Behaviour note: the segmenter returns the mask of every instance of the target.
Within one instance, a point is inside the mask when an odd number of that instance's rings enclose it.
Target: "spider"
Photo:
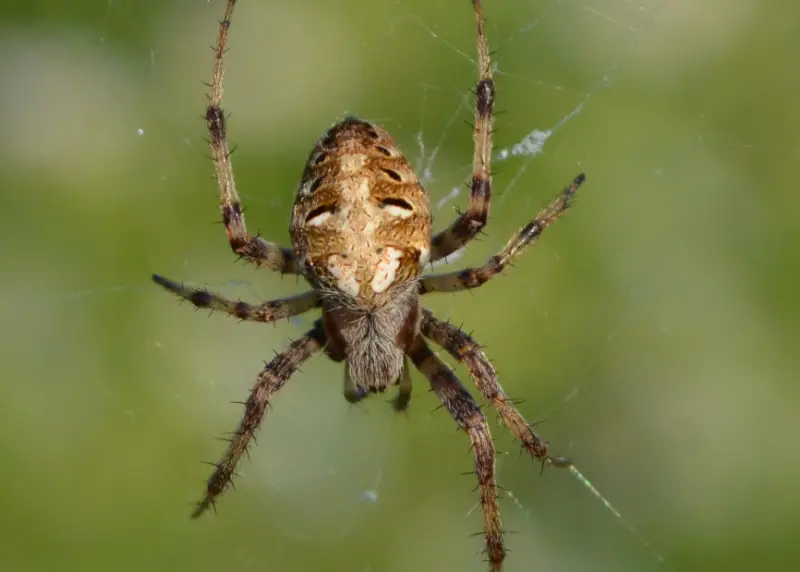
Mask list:
[[[197,518],[230,486],[236,465],[247,450],[274,396],[306,360],[321,351],[335,362],[344,362],[344,398],[353,403],[395,385],[399,387],[392,406],[399,412],[408,408],[412,390],[411,363],[423,374],[442,403],[470,439],[483,516],[485,550],[493,572],[499,572],[505,557],[495,472],[495,449],[485,414],[449,366],[431,349],[428,340],[444,348],[456,361],[464,363],[482,396],[496,409],[502,421],[529,454],[544,464],[572,467],[567,459],[549,456],[547,443],[536,433],[500,387],[495,370],[473,337],[435,316],[420,304],[420,296],[435,292],[452,292],[479,287],[502,271],[523,248],[536,240],[570,205],[585,176],[581,174],[483,266],[444,274],[421,275],[426,265],[445,258],[473,239],[485,227],[490,209],[493,106],[495,89],[480,0],[472,0],[476,24],[478,77],[475,89],[474,147],[469,206],[447,229],[433,235],[428,196],[410,165],[387,132],[371,122],[349,116],[331,127],[313,148],[306,162],[293,207],[290,226],[292,248],[284,248],[248,233],[234,181],[226,130],[226,117],[222,110],[223,62],[235,0],[228,0],[218,31],[209,100],[205,115],[220,193],[220,210],[231,248],[241,258],[256,265],[305,278],[312,288],[301,294],[256,305],[230,300],[204,289],[193,289],[155,274],[153,281],[199,308],[213,309],[246,321],[271,322],[319,308],[322,314],[312,328],[269,362],[258,375],[245,406],[244,417],[208,481],[205,495],[191,515]]]

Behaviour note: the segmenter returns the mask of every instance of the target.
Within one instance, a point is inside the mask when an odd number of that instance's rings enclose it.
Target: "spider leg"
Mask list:
[[[349,372],[349,364],[345,361],[344,376],[344,387],[343,394],[345,398],[349,403],[354,404],[359,402],[367,397],[367,391],[363,388],[358,386],[352,379]]]
[[[433,390],[458,424],[469,436],[473,455],[484,523],[485,548],[490,562],[492,572],[499,572],[505,557],[495,475],[495,449],[487,421],[480,408],[456,376],[452,369],[433,353],[422,336],[418,336],[409,351],[409,356],[414,364],[429,380]]]
[[[517,232],[500,252],[488,260],[481,268],[470,268],[445,274],[427,276],[420,279],[420,294],[424,294],[437,291],[442,292],[449,292],[478,287],[502,272],[511,261],[528,245],[536,240],[544,230],[559,218],[571,205],[577,191],[585,179],[584,174],[579,174],[569,186],[565,187],[557,197],[530,222]]]
[[[430,310],[423,308],[421,331],[423,335],[441,346],[458,361],[465,364],[484,398],[490,402],[498,412],[503,422],[520,442],[530,455],[543,463],[561,467],[568,467],[572,464],[567,458],[549,456],[547,443],[534,431],[522,415],[514,406],[498,382],[496,371],[480,347],[472,337],[455,326],[444,322],[435,317]]]
[[[474,145],[470,199],[468,210],[460,215],[448,228],[433,237],[430,259],[432,262],[444,258],[462,247],[479,233],[485,225],[489,214],[491,195],[491,175],[492,131],[495,88],[492,76],[491,61],[484,29],[484,19],[480,0],[473,0],[477,32],[476,38],[478,77],[475,89],[476,103],[473,140]]]
[[[233,301],[214,294],[205,289],[198,289],[190,288],[161,276],[154,274],[152,278],[158,284],[180,297],[189,301],[197,308],[204,308],[225,313],[245,321],[253,321],[266,323],[301,314],[318,306],[319,301],[316,291],[309,291],[295,296],[268,301],[257,305],[252,305],[242,301]]]
[[[251,236],[247,231],[240,201],[235,185],[231,161],[231,153],[226,137],[226,117],[221,107],[223,90],[223,78],[224,74],[223,61],[235,0],[228,0],[227,7],[219,28],[215,50],[212,81],[210,87],[209,101],[205,115],[220,193],[220,207],[223,221],[231,248],[239,256],[256,264],[284,273],[299,274],[293,251],[262,239],[258,236]]]
[[[301,364],[322,348],[326,340],[322,324],[318,319],[313,328],[302,337],[289,345],[287,349],[273,358],[264,368],[258,376],[245,405],[245,411],[242,421],[230,441],[224,456],[216,465],[216,469],[208,481],[206,495],[192,514],[192,518],[196,518],[213,505],[214,501],[231,483],[236,465],[246,451],[263,417],[272,397],[297,370]]]
[[[399,380],[398,381],[398,393],[392,403],[394,410],[399,412],[406,411],[408,408],[412,392],[412,383],[408,361],[406,358],[404,365],[403,371]]]

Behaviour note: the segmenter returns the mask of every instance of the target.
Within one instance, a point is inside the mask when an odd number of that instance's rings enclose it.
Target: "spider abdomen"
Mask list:
[[[431,219],[427,195],[406,159],[387,132],[374,124],[354,118],[348,118],[333,126],[316,144],[307,161],[295,200],[290,228],[293,244],[304,273],[312,284],[338,298],[349,298],[347,304],[373,310],[387,304],[398,290],[402,290],[417,278],[430,257]]]

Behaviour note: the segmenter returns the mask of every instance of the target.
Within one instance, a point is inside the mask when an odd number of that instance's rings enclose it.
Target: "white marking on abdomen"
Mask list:
[[[355,264],[351,263],[345,263],[339,255],[331,255],[328,259],[328,269],[330,273],[336,280],[336,285],[341,291],[354,297],[358,296],[360,289],[355,273]]]
[[[396,275],[396,271],[399,267],[400,263],[399,259],[403,256],[403,251],[388,246],[384,251],[382,259],[378,264],[370,285],[375,293],[382,293],[395,281]]]
[[[429,249],[424,247],[420,247],[419,250],[420,253],[419,258],[419,264],[420,268],[424,268],[428,264],[430,260],[430,253]]]
[[[354,154],[341,155],[339,162],[341,174],[348,175],[356,172],[364,168],[366,161],[366,155],[359,153]]]
[[[413,214],[412,210],[395,205],[386,205],[381,209],[392,216],[399,217],[405,219],[409,217]]]
[[[312,226],[319,227],[333,215],[330,211],[325,211],[314,217],[306,223]]]

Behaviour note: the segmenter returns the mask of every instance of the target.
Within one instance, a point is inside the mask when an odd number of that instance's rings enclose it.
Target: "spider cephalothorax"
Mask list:
[[[479,346],[466,332],[438,319],[420,304],[420,296],[433,292],[477,288],[505,269],[521,249],[535,240],[567,209],[584,178],[581,174],[483,266],[443,274],[421,275],[426,263],[441,260],[464,246],[482,230],[488,218],[491,195],[492,116],[495,92],[480,0],[472,0],[477,28],[478,79],[475,91],[474,147],[469,206],[449,227],[432,236],[428,198],[405,157],[383,129],[367,121],[348,118],[336,124],[318,141],[308,159],[296,197],[290,227],[292,249],[284,248],[248,233],[234,181],[222,107],[222,64],[235,0],[229,0],[219,28],[210,97],[206,118],[220,191],[220,209],[231,248],[240,258],[276,271],[303,275],[312,289],[298,295],[254,305],[221,297],[205,289],[193,289],[155,274],[153,280],[198,307],[221,311],[243,320],[270,322],[318,308],[323,312],[312,328],[266,365],[259,374],[245,406],[244,417],[208,482],[206,494],[192,516],[200,516],[230,484],[237,464],[249,446],[274,395],[305,361],[320,350],[345,366],[344,395],[351,403],[398,383],[395,409],[405,410],[411,398],[410,363],[423,374],[446,409],[470,439],[484,520],[485,549],[493,572],[499,572],[505,556],[497,494],[494,445],[484,413],[453,372],[427,345],[430,339],[466,366],[481,394],[530,455],[549,465],[569,466],[568,460],[550,456],[545,442],[538,436],[503,392],[494,369]]]

